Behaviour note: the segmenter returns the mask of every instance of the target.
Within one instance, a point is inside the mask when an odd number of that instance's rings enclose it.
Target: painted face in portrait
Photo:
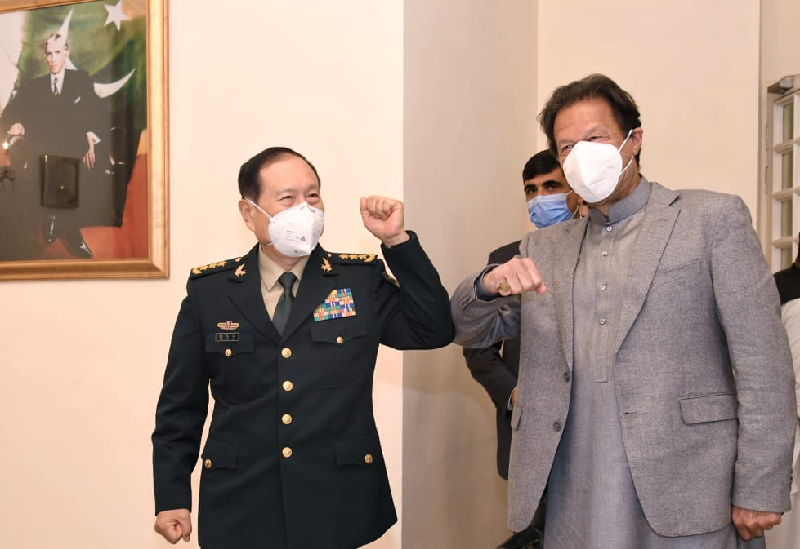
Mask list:
[[[51,74],[59,73],[65,66],[69,57],[69,52],[67,43],[65,38],[61,37],[52,37],[46,42],[45,49],[45,58]]]

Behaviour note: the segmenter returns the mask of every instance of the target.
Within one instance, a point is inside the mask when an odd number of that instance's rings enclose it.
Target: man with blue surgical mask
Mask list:
[[[515,400],[520,348],[520,338],[512,338],[484,348],[466,348],[462,351],[473,378],[484,387],[496,407],[497,443],[497,473],[504,479],[508,479],[508,466],[512,434],[510,423],[511,412]],[[551,151],[546,149],[537,153],[527,161],[522,172],[524,194],[531,222],[540,229],[578,217],[582,199],[570,188],[558,160]],[[544,497],[530,526],[505,542],[503,547],[514,548],[530,547],[534,549],[540,546],[544,520]],[[489,253],[488,264],[500,264],[506,262],[519,253],[520,240],[516,240]]]
[[[239,170],[239,210],[256,243],[246,254],[192,269],[173,333],[152,436],[156,531],[172,544],[191,539],[192,473],[200,453],[199,543],[203,549],[305,549],[309,548],[354,549],[378,539],[397,519],[373,412],[372,385],[379,344],[398,349],[427,349],[446,346],[454,337],[448,294],[414,232],[404,229],[404,204],[379,195],[360,198],[360,214],[365,229],[380,241],[382,254],[397,280],[387,273],[383,261],[374,253],[332,253],[317,243],[323,231],[324,208],[318,171],[303,155],[285,147],[270,147],[250,158]],[[209,389],[214,402],[207,440],[199,451],[209,406]]]
[[[551,150],[557,155],[571,186],[590,205],[587,217],[528,233],[520,244],[520,256],[470,276],[457,287],[451,300],[458,344],[482,347],[510,337],[521,337],[518,387],[511,419],[513,438],[509,469],[509,528],[524,529],[530,522],[546,485],[548,492],[544,548],[685,549],[764,548],[764,532],[779,523],[790,506],[791,460],[797,416],[794,377],[788,339],[781,323],[778,294],[746,204],[737,196],[700,190],[672,190],[648,180],[639,172],[643,133],[638,107],[630,94],[605,75],[594,74],[555,89],[539,117]],[[699,187],[688,169],[680,186]]]
[[[531,222],[539,229],[579,217],[582,201],[580,196],[571,188],[557,159],[550,150],[543,150],[529,159],[524,168],[522,175],[526,202]]]

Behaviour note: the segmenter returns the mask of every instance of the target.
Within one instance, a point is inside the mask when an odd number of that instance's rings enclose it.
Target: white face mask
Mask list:
[[[620,177],[631,164],[633,156],[623,170],[622,165],[622,158],[619,152],[624,146],[631,134],[631,129],[622,144],[617,149],[613,144],[584,141],[577,142],[563,164],[564,173],[571,187],[588,203],[597,203],[610,196],[616,187]]]
[[[251,200],[246,200],[271,220],[268,229],[270,243],[282,254],[289,257],[300,257],[309,255],[316,246],[323,231],[324,225],[324,211],[311,206],[306,202],[297,205],[271,216]]]

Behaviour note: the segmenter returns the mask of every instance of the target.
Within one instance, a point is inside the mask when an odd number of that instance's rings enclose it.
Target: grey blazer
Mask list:
[[[657,534],[674,537],[715,531],[731,522],[731,505],[762,511],[787,511],[790,505],[791,456],[796,414],[792,363],[786,335],[781,325],[778,294],[745,205],[739,197],[696,190],[674,192],[653,183],[628,278],[616,344],[615,375],[617,401],[626,455],[639,501],[649,524]],[[474,274],[459,285],[451,300],[458,344],[476,348],[521,335],[522,345],[517,398],[512,417],[513,438],[509,476],[509,528],[519,531],[528,526],[549,475],[569,409],[573,355],[573,278],[588,220],[584,218],[528,233],[520,245],[521,255],[533,259],[547,285],[546,295],[530,293],[485,302],[476,298]]]

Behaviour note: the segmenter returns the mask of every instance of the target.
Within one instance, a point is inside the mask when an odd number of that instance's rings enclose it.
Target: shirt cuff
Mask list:
[[[488,264],[478,275],[475,281],[475,290],[477,298],[482,301],[491,301],[499,297],[501,297],[500,294],[494,294],[487,291],[482,280],[485,274],[496,268],[500,264]]]

